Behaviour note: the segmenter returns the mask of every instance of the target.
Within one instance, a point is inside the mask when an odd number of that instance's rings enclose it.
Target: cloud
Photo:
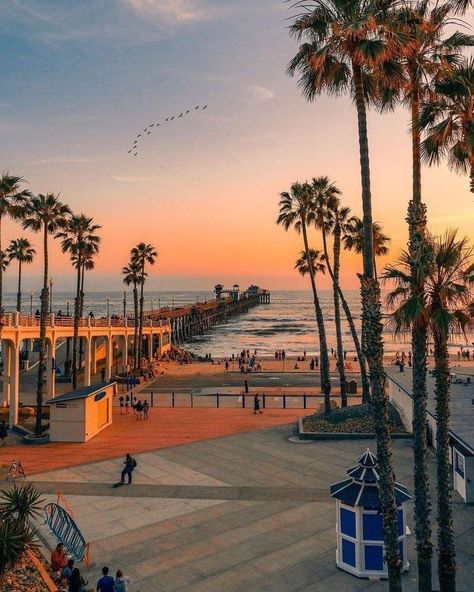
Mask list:
[[[118,176],[112,175],[112,178],[116,181],[120,183],[137,183],[155,181],[157,180],[157,177],[153,176],[136,176],[132,175],[126,176]]]
[[[224,10],[222,8],[212,7],[200,0],[124,0],[126,4],[136,13],[148,17],[152,16],[169,23],[182,24],[211,20]]]
[[[32,163],[34,165],[60,164],[78,164],[91,162],[91,159],[82,157],[65,157],[59,156],[61,157],[55,157],[37,160]]]
[[[274,92],[266,87],[258,85],[246,85],[246,89],[248,92],[248,96],[247,101],[251,103],[261,103],[265,102],[274,98]]]

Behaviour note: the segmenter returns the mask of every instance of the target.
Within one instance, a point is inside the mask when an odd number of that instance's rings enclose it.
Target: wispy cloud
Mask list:
[[[59,164],[80,164],[85,163],[92,162],[92,160],[88,158],[82,157],[69,157],[61,156],[59,157],[53,157],[44,159],[40,159],[32,162],[33,165],[38,165]]]
[[[248,93],[247,101],[251,103],[261,103],[265,102],[274,98],[274,92],[266,87],[259,85],[246,85],[246,89]]]
[[[137,13],[148,17],[152,16],[158,19],[177,24],[183,24],[209,20],[213,19],[226,10],[224,7],[213,7],[201,0],[124,0],[127,5]]]
[[[118,176],[112,175],[112,178],[116,181],[120,183],[137,183],[154,181],[158,180],[156,176],[140,176],[132,175]]]

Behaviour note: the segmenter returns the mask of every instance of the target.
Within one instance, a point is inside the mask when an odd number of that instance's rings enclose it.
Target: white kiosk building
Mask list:
[[[336,529],[337,535],[336,563],[338,567],[360,578],[388,578],[387,566],[384,560],[384,539],[382,517],[380,510],[379,490],[377,466],[377,457],[368,449],[358,460],[356,465],[347,470],[349,478],[330,486],[330,495],[336,499],[337,523]],[[407,554],[406,536],[407,530],[404,504],[411,496],[403,485],[395,483],[395,492],[398,511],[398,536],[400,553],[404,571],[409,569]]]
[[[112,424],[112,400],[118,385],[114,382],[105,384],[95,385],[74,390],[49,400],[47,403],[50,407],[50,441],[57,442],[86,442],[108,426]]]

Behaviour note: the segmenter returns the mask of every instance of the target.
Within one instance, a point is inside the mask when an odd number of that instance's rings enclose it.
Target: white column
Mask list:
[[[126,372],[126,370],[128,363],[128,337],[126,333],[123,337],[122,342],[122,349],[121,353],[122,359],[123,372]]]
[[[106,346],[105,369],[106,372],[105,375],[106,382],[111,380],[112,372],[112,336],[108,335],[106,338]]]
[[[148,336],[148,356],[150,360],[153,358],[153,335],[151,332]]]
[[[91,386],[91,343],[92,337],[83,337],[84,347],[84,386]]]
[[[2,339],[1,345],[2,349],[3,371],[3,394],[0,406],[5,407],[9,405],[10,401],[11,387],[10,389],[11,367],[11,355],[10,351],[12,346],[10,342]]]
[[[96,357],[97,349],[97,338],[95,337],[91,337],[91,374],[94,375],[97,373],[97,355]]]
[[[50,398],[55,398],[55,383],[56,373],[52,367],[53,363],[53,359],[55,355],[55,339],[51,337],[51,340],[48,340],[47,352],[46,371],[47,380],[46,384],[47,388],[47,392]]]
[[[10,363],[11,367],[10,386],[10,404],[9,423],[11,427],[18,423],[19,395],[20,372],[19,371],[19,347],[15,346],[10,346]]]

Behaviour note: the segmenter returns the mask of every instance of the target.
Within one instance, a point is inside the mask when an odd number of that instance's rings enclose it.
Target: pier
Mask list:
[[[224,323],[230,318],[247,312],[260,304],[270,304],[271,300],[270,292],[253,285],[241,293],[238,284],[227,290],[219,283],[214,289],[215,299],[208,301],[171,309],[164,308],[151,312],[149,316],[155,322],[163,320],[169,321],[171,330],[171,339],[173,344],[181,344],[196,335],[201,335],[216,325]]]

